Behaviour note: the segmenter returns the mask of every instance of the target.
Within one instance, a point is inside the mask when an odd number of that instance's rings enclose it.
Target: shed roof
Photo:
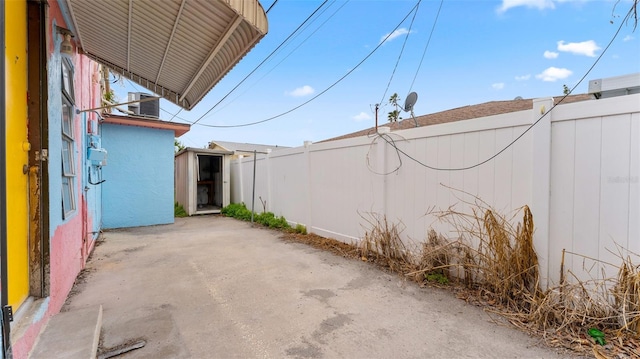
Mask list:
[[[415,117],[419,127],[471,119],[490,116],[519,111],[528,110],[533,108],[533,99],[516,99],[504,101],[493,101],[480,104],[466,106]],[[393,124],[386,123],[380,126],[390,127],[393,130],[406,129],[415,127],[415,121],[410,117]],[[372,127],[367,129],[324,140],[319,142],[324,142],[356,137],[368,135],[374,132],[376,128]],[[580,94],[576,95],[570,95],[565,98],[560,105],[580,101],[593,100],[592,96],[588,94]],[[554,102],[557,103],[565,96],[554,97]]]
[[[155,129],[170,130],[174,131],[176,138],[181,136],[190,130],[190,124],[185,124],[153,119],[141,116],[125,116],[109,114],[103,114],[103,123],[150,128]]]
[[[269,149],[273,151],[289,148],[289,147],[274,145],[255,144],[247,143],[243,143],[223,141],[213,141],[209,142],[209,149],[216,145],[229,151],[237,152],[248,153],[255,151],[259,153],[265,153]]]
[[[221,150],[208,149],[204,148],[200,148],[186,147],[175,154],[176,157],[181,155],[184,153],[193,152],[191,153],[210,155],[231,155],[234,153],[233,152]]]

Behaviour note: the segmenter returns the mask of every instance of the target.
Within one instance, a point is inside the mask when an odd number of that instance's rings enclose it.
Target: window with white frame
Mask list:
[[[73,68],[69,59],[64,58],[62,62],[62,84],[61,88],[62,96],[62,200],[63,218],[66,218],[75,211],[76,205],[74,191],[75,166],[74,153],[74,105]]]

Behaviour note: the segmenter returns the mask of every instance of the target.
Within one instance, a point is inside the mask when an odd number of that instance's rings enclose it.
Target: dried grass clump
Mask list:
[[[622,258],[617,278],[608,278],[581,280],[569,270],[561,275],[561,284],[543,291],[539,287],[538,259],[533,244],[534,223],[532,213],[527,206],[522,207],[523,219],[515,225],[511,225],[515,216],[508,219],[477,198],[470,215],[450,210],[434,213],[442,220],[449,224],[460,237],[452,241],[457,249],[449,252],[449,263],[458,263],[464,267],[465,284],[469,290],[466,297],[492,306],[488,311],[502,315],[514,325],[532,334],[541,336],[552,346],[564,347],[580,353],[590,352],[599,357],[616,357],[625,358],[640,357],[640,265],[634,265],[630,257]],[[586,333],[589,328],[597,328],[605,332],[608,344],[603,347],[597,345]],[[606,273],[601,266],[593,266],[590,270]],[[456,252],[462,256],[455,258]]]
[[[621,326],[620,331],[627,330],[635,334],[636,337],[640,338],[640,265],[634,265],[629,255],[623,260],[618,273],[617,282],[612,291],[615,300],[615,304],[620,312]]]
[[[629,258],[621,264],[618,278],[612,278],[581,280],[570,271],[568,280],[560,285],[550,288],[535,300],[529,303],[530,307],[528,311],[511,312],[503,310],[495,311],[508,318],[510,322],[534,334],[540,335],[552,346],[565,347],[577,352],[591,352],[598,358],[639,358],[640,336],[637,329],[640,318],[640,303],[638,299],[640,279],[639,266],[634,266]],[[607,345],[603,346],[596,345],[586,332],[591,328],[596,328],[605,333]]]
[[[448,241],[441,235],[436,233],[432,228],[427,232],[427,241],[423,243],[417,256],[417,270],[407,275],[412,276],[415,281],[420,282],[424,281],[426,275],[431,274],[438,274],[449,279],[451,268],[456,267],[454,260],[458,256],[456,243]]]
[[[404,228],[402,224],[390,223],[385,216],[372,213],[366,218],[364,217],[368,224],[368,228],[365,229],[365,235],[360,243],[359,248],[363,259],[370,258],[394,271],[402,273],[406,273],[408,268],[415,268],[411,255],[400,236]]]
[[[463,268],[463,279],[466,286],[471,289],[481,289],[483,296],[488,297],[489,301],[515,308],[519,310],[530,307],[530,302],[536,300],[541,294],[539,283],[538,258],[533,245],[533,234],[534,230],[533,215],[527,206],[522,207],[523,219],[513,226],[514,216],[508,218],[479,201],[471,207],[471,213],[457,212],[451,209],[433,213],[441,220],[449,224],[460,237],[452,242],[447,257],[450,264],[455,263]]]
[[[518,307],[539,295],[539,276],[537,255],[533,246],[533,217],[529,208],[525,205],[522,210],[524,214],[522,222],[513,227],[508,220],[491,209],[486,209],[482,220],[476,215],[479,226],[484,227],[484,231],[475,232],[480,244],[477,249],[476,254],[477,275],[481,280],[482,287],[491,292],[500,303],[512,306]]]

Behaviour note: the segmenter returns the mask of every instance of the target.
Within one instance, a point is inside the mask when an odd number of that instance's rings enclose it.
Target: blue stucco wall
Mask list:
[[[174,131],[109,124],[102,124],[102,147],[108,151],[107,165],[102,169],[104,182],[102,186],[103,194],[103,228],[117,228],[174,223]]]

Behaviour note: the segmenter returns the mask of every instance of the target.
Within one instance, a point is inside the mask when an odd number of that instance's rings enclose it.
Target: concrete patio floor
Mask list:
[[[301,244],[280,240],[278,232],[254,227],[247,223],[218,216],[202,216],[177,219],[175,224],[108,231],[104,233],[85,270],[78,280],[63,310],[70,311],[101,304],[103,308],[102,346],[107,348],[144,338],[147,345],[117,358],[554,358],[562,356],[542,345],[539,341],[505,325],[498,325],[480,308],[466,304],[447,291],[434,288],[422,288],[395,275],[387,273],[368,263],[347,259]]]

